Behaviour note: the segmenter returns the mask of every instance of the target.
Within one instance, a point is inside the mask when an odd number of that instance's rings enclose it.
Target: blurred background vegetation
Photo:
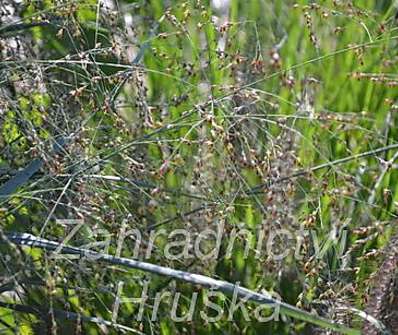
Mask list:
[[[20,1],[3,0],[0,4],[0,185],[5,183],[35,160],[41,162],[40,168],[21,186],[0,198],[0,228],[2,233],[25,232],[62,242],[70,232],[70,226],[59,224],[59,219],[80,219],[85,223],[69,243],[76,246],[110,238],[109,253],[114,254],[121,229],[139,228],[147,242],[150,230],[186,228],[194,235],[223,224],[226,236],[235,228],[266,232],[266,236],[281,228],[296,236],[300,230],[313,231],[303,241],[296,255],[295,243],[279,238],[275,250],[289,250],[289,256],[275,262],[263,249],[259,257],[254,240],[239,235],[230,258],[224,257],[227,245],[224,240],[218,259],[165,259],[163,247],[168,240],[164,235],[158,238],[149,262],[236,283],[257,291],[275,292],[288,304],[368,333],[375,333],[375,323],[367,326],[358,310],[365,311],[394,331],[397,319],[395,271],[398,255],[395,242],[398,197],[397,150],[372,151],[397,144],[397,10],[392,1],[285,1],[251,0],[178,1],[70,0]],[[272,322],[246,321],[238,311],[231,323],[225,314],[217,323],[204,323],[198,312],[203,309],[205,290],[162,277],[85,261],[51,258],[51,254],[35,248],[17,248],[7,244],[0,246],[0,327],[3,334],[112,334],[135,331],[149,334],[309,334],[329,332],[286,316]],[[158,322],[151,321],[151,298],[161,291],[181,292],[178,313],[186,314],[193,291],[200,293],[193,320],[175,323],[170,319],[170,300],[161,302]],[[114,324],[103,325],[94,317],[111,321],[119,281],[124,283],[122,298],[140,297],[145,280],[150,282],[143,320],[137,322],[138,304],[123,302]],[[126,239],[121,256],[133,256],[134,240]],[[69,320],[53,310],[75,313],[76,320]],[[62,149],[54,154],[55,140],[65,138]],[[324,253],[315,258],[316,245],[313,235]],[[250,248],[248,258],[244,254],[247,244]],[[217,302],[227,307],[229,300]]]

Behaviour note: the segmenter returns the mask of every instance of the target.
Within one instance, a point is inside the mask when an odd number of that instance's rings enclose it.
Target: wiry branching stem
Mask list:
[[[372,156],[388,151],[395,149],[398,149],[398,144],[394,144],[387,146],[346,157],[336,160],[328,162],[312,167],[308,169],[303,169],[299,170],[291,175],[282,177],[269,182],[260,184],[245,192],[248,194],[255,194],[262,193],[264,188],[271,184],[279,183],[295,178],[306,175],[319,170],[339,165],[358,159],[366,157]]]

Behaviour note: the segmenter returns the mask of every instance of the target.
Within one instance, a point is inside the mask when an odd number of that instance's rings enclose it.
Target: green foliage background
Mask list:
[[[146,241],[151,230],[165,229],[166,234],[156,240],[156,247],[149,262],[239,283],[255,291],[277,292],[285,302],[360,330],[364,321],[349,310],[368,310],[374,279],[390,239],[394,238],[398,198],[395,150],[355,159],[355,155],[397,143],[397,19],[392,1],[253,1],[230,0],[224,9],[206,1],[111,1],[25,1],[10,5],[16,13],[11,19],[2,10],[0,80],[0,184],[34,159],[41,156],[45,165],[32,179],[9,198],[0,199],[0,227],[3,232],[27,232],[57,241],[65,240],[70,228],[57,223],[56,219],[83,219],[84,226],[69,243],[79,246],[110,237],[109,253],[114,254],[121,227],[138,228]],[[53,309],[111,320],[118,283],[123,282],[123,298],[140,297],[144,280],[150,280],[150,298],[163,291],[182,292],[178,313],[187,313],[192,292],[200,292],[193,320],[179,323],[170,320],[170,301],[163,301],[158,314],[162,321],[151,322],[151,305],[146,306],[142,323],[134,319],[139,307],[133,303],[123,303],[115,323],[143,333],[243,334],[313,334],[314,326],[286,317],[267,323],[246,320],[238,312],[232,322],[225,316],[217,323],[204,323],[198,311],[204,308],[205,290],[165,278],[85,261],[55,260],[41,250],[1,245],[0,300],[51,312],[41,316],[0,307],[0,318],[6,334],[80,333],[85,334],[118,333],[117,326],[99,326],[98,322],[70,321],[54,316]],[[168,260],[163,255],[168,233],[180,227],[194,234],[224,224],[226,237],[235,227],[257,232],[261,227],[268,233],[281,228],[296,236],[301,228],[315,232],[324,253],[316,258],[312,234],[305,238],[295,258],[294,244],[281,240],[277,250],[291,250],[283,261],[273,261],[265,252],[256,258],[255,238],[242,236],[236,240],[231,258],[224,257],[228,243],[224,240],[219,258],[206,261],[195,259]],[[61,135],[69,139],[62,154],[52,155],[53,139]],[[134,240],[126,240],[121,256],[133,257]],[[310,173],[294,174],[330,161],[328,166]],[[340,165],[332,163],[347,156],[354,158]],[[132,63],[139,52],[145,52],[139,64]],[[250,248],[248,257],[243,257],[247,244]],[[119,177],[118,182],[105,176]]]

